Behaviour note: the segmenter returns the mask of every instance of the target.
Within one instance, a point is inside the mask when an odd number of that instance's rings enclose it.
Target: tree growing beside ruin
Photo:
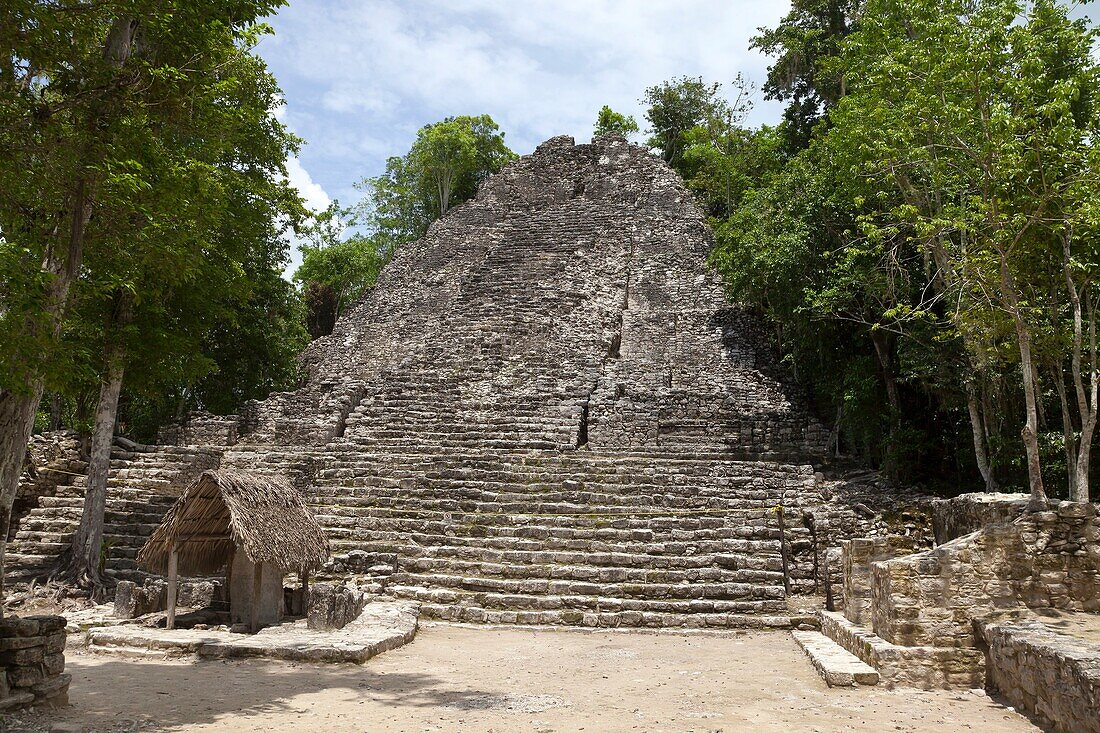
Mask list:
[[[0,222],[5,302],[0,325],[5,344],[0,382],[0,557],[27,441],[43,388],[68,381],[74,362],[63,336],[72,316],[70,298],[79,282],[86,293],[101,291],[112,315],[104,327],[105,340],[95,373],[103,373],[89,481],[89,507],[77,555],[93,574],[100,558],[95,526],[102,532],[101,485],[104,489],[118,396],[127,362],[126,338],[145,311],[162,305],[157,288],[172,284],[149,275],[162,267],[186,271],[185,259],[199,251],[219,260],[219,247],[245,231],[208,229],[190,250],[172,251],[170,247],[233,207],[233,194],[218,188],[218,170],[240,172],[239,184],[257,180],[250,156],[274,134],[285,136],[277,121],[241,103],[248,83],[232,60],[256,39],[257,19],[281,4],[275,0],[236,1],[225,3],[98,3],[90,6],[19,3],[5,8],[0,37],[8,50],[0,76]],[[243,134],[233,137],[206,115],[218,103]],[[216,157],[195,152],[203,143],[221,139]],[[287,145],[267,149],[280,171]],[[228,257],[218,262],[225,273],[236,272]],[[114,267],[128,258],[135,275]],[[298,201],[285,186],[282,201]],[[243,186],[241,194],[253,197],[256,187]],[[177,286],[196,289],[185,277]],[[263,92],[273,99],[277,87]],[[203,213],[187,206],[201,203]]]
[[[317,338],[331,333],[338,318],[374,284],[383,266],[392,256],[393,252],[384,238],[378,235],[369,235],[355,230],[358,224],[356,212],[335,202],[324,211],[315,214],[312,222],[304,231],[309,241],[301,247],[302,263],[294,274],[294,280],[302,290],[305,301],[307,328],[312,338]]]
[[[604,105],[598,112],[597,120],[594,130],[594,137],[612,133],[628,138],[639,131],[638,123],[633,116],[623,114],[614,111],[608,105]]]
[[[382,175],[362,180],[359,185],[366,195],[356,206],[356,224],[374,240],[377,246],[389,258],[399,245],[423,237],[432,222],[442,217],[453,206],[474,197],[481,183],[517,156],[505,143],[504,134],[489,115],[453,117],[421,127],[408,154],[388,158],[386,169]]]

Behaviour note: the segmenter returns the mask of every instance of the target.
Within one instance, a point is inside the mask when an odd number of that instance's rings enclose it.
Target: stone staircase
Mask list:
[[[358,565],[386,567],[382,587],[390,594],[423,602],[425,616],[456,621],[604,626],[725,627],[784,623],[787,612],[782,539],[774,507],[813,491],[814,477],[808,468],[771,463],[623,454],[482,451],[464,454],[364,454],[346,449],[314,477],[309,501],[338,558],[360,552]]]
[[[186,484],[201,472],[218,464],[220,453],[216,450],[167,446],[152,452],[113,451],[108,483],[108,493],[104,527],[104,547],[107,558],[105,567],[107,575],[115,579],[141,579],[145,575],[137,570],[135,559],[138,552]],[[64,475],[64,482],[58,482],[51,495],[39,496],[36,506],[23,515],[13,541],[8,544],[6,555],[10,578],[14,580],[44,579],[57,570],[59,560],[68,550],[78,527],[83,509],[86,477]],[[49,473],[49,467],[44,467],[40,472]]]
[[[555,137],[488,180],[475,197],[433,224],[422,240],[399,248],[370,293],[302,354],[303,386],[244,406],[238,416],[203,416],[164,434],[170,442],[214,446],[222,467],[287,478],[303,492],[329,537],[336,557],[326,572],[422,602],[426,616],[461,621],[609,626],[727,627],[789,624],[786,596],[816,578],[816,547],[801,524],[802,512],[822,500],[810,465],[829,437],[777,365],[755,318],[727,301],[721,279],[706,260],[714,243],[705,219],[675,171],[643,149],[611,136],[585,146]],[[140,467],[126,463],[116,472],[121,483],[113,501],[135,501],[131,548],[157,511],[142,512],[138,496],[187,485],[181,475],[146,481]],[[28,518],[25,555],[45,530],[41,513]],[[118,557],[116,573],[134,572],[128,558]]]

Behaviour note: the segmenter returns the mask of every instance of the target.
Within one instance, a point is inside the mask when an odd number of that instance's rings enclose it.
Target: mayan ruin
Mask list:
[[[408,154],[381,157],[368,140],[353,151],[310,126],[355,110],[373,121],[387,105],[336,101],[337,86],[302,80],[301,43],[329,59],[365,11],[314,0],[291,3],[149,7],[75,2],[0,11],[10,65],[0,75],[0,258],[0,666],[0,733],[256,731],[860,731],[1100,733],[1100,507],[1090,493],[1092,437],[1099,422],[1095,192],[1100,34],[1076,5],[1047,1],[794,2],[766,11],[744,43],[761,57],[762,103],[750,78],[726,85],[688,74],[648,87],[630,115],[603,105],[589,138],[550,114],[508,139],[489,114],[416,121]],[[435,9],[423,28],[465,17],[558,52],[538,62],[569,70],[568,41],[581,32],[533,4],[529,12],[554,32],[537,34],[511,9],[489,2],[485,8]],[[327,194],[300,163],[310,137],[332,167],[370,164],[350,208]],[[593,9],[574,10],[597,28],[615,27],[608,55],[654,51],[646,33],[673,33],[664,8],[637,11],[636,38]],[[529,65],[433,66],[473,99],[479,77],[522,78]],[[700,0],[715,24],[684,11],[707,54],[707,29],[741,27],[749,6],[720,9]],[[441,42],[394,26],[369,32],[431,53]],[[407,11],[370,0],[381,27]],[[300,111],[314,89],[327,89],[314,118]],[[558,88],[557,113],[580,91]]]

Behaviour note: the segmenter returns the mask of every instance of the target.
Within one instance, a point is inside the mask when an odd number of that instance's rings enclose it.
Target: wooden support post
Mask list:
[[[308,616],[309,590],[309,572],[308,568],[303,568],[300,570],[301,590],[301,611],[303,616]]]
[[[166,629],[175,629],[176,606],[177,602],[178,568],[178,553],[174,543],[169,547],[168,564],[167,612]]]
[[[254,568],[250,610],[250,627],[251,633],[256,633],[259,629],[259,611],[262,581],[263,563],[255,563]]]

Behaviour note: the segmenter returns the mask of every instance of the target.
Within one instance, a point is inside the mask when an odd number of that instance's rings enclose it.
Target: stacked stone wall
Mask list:
[[[486,181],[477,196],[432,225],[423,240],[398,249],[371,292],[339,320],[332,334],[312,342],[302,357],[302,386],[245,406],[237,417],[196,416],[165,440],[216,454],[221,466],[285,477],[305,493],[339,556],[361,551],[386,568],[386,592],[423,601],[426,615],[455,620],[598,625],[719,627],[790,624],[786,595],[820,588],[822,553],[839,539],[827,520],[846,526],[850,518],[824,498],[810,464],[821,455],[828,436],[774,358],[757,318],[727,301],[720,276],[706,261],[714,243],[705,218],[676,172],[644,149],[610,136],[584,146],[556,137]],[[63,541],[51,517],[38,516],[40,548]],[[883,518],[873,510],[864,524],[877,526]],[[352,574],[358,564],[339,563]]]
[[[64,652],[66,640],[65,618],[57,616],[32,616],[21,618],[11,617],[0,619],[0,713],[33,705],[40,707],[57,707],[67,705],[70,676],[64,673]]]
[[[988,659],[988,677],[990,686],[997,690],[1010,704],[1031,714],[1044,726],[1059,733],[1100,733],[1100,646],[1057,633],[1039,622],[1012,624],[975,624],[985,646]]]
[[[904,537],[883,536],[885,537],[859,538],[841,542],[841,567],[844,580],[843,585],[843,613],[848,620],[856,624],[871,625],[872,593],[872,564],[878,562],[913,553],[911,541]]]
[[[975,643],[971,619],[988,617],[1019,608],[1100,611],[1100,525],[1095,504],[1053,503],[1047,511],[1026,514],[1009,524],[996,524],[928,551],[872,565],[873,631],[888,641],[909,646],[966,647]]]
[[[988,493],[967,493],[953,498],[936,500],[932,504],[932,526],[936,544],[943,544],[986,527],[1013,521],[1026,511],[1029,496],[1022,494]]]

